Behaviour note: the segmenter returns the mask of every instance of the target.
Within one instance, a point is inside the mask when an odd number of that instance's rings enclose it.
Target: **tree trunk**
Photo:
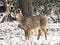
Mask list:
[[[7,13],[9,13],[9,10],[10,6],[7,6],[8,2],[8,0],[5,0],[6,12]]]
[[[19,0],[20,8],[22,11],[24,17],[28,17],[32,16],[32,0]]]

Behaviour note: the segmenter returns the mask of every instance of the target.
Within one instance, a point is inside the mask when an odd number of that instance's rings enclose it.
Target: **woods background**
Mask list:
[[[60,0],[0,0],[0,22],[1,22],[2,19],[3,21],[3,23],[0,23],[0,40],[0,45],[60,45]],[[12,21],[9,21],[5,22],[6,18],[6,16],[9,12],[10,14],[8,15],[11,15],[14,19],[16,16],[16,12],[19,8],[22,12],[24,17],[29,17],[39,15],[43,15],[47,17],[48,21],[47,27],[48,31],[47,29],[48,32],[47,39],[46,41],[42,32],[42,34],[39,40],[35,40],[38,38],[36,38],[37,36],[37,32],[38,32],[36,28],[34,31],[31,31],[30,36],[30,40],[25,40],[25,38],[24,31],[22,29],[18,28],[18,24],[16,20]]]
[[[0,0],[0,9],[1,11],[0,12],[5,12],[3,11],[7,12],[5,11],[9,12],[13,12],[14,16],[15,14],[17,9],[20,8],[22,10],[23,14],[26,18],[27,15],[29,17],[33,15],[39,15],[37,14],[49,16],[50,17],[49,21],[51,18],[51,21],[55,22],[53,23],[58,23],[56,22],[60,23],[60,0]],[[1,5],[2,5],[2,6],[1,7]],[[4,8],[1,8],[2,7]]]

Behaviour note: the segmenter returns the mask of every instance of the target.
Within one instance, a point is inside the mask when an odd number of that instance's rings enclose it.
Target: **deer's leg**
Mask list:
[[[29,41],[29,32],[27,32],[27,38]]]
[[[46,28],[42,28],[42,29],[44,33],[46,41],[47,39],[47,32]]]
[[[27,41],[27,35],[25,31],[25,38]]]
[[[38,35],[37,40],[38,40],[41,34],[40,28],[38,31]]]
[[[28,40],[29,40],[29,31],[25,31],[25,39]]]

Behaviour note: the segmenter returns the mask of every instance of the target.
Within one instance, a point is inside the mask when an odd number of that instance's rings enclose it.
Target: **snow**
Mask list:
[[[5,22],[0,24],[0,38],[4,38],[2,39],[0,39],[0,45],[42,45],[40,44],[48,45],[49,44],[54,45],[60,42],[60,29],[59,31],[60,27],[60,23],[55,24],[57,23],[52,24],[54,23],[48,24],[47,25],[48,32],[47,36],[47,40],[45,39],[44,34],[43,32],[42,35],[41,35],[39,40],[37,40],[38,30],[39,29],[36,29],[32,31],[31,31],[29,40],[25,40],[25,35],[23,30],[19,28],[18,27],[18,22],[14,21],[10,22]]]
[[[38,30],[39,29],[35,29],[30,32],[30,36],[29,40],[25,40],[25,35],[24,31],[20,28],[18,28],[18,22],[16,21],[11,21],[13,22],[8,22],[0,23],[0,45],[50,45],[48,44],[53,45],[59,45],[60,41],[60,23],[50,23],[46,25],[47,29],[48,29],[47,40],[45,39],[43,31],[42,33],[39,40],[37,40]],[[5,13],[4,16],[1,17],[0,18],[0,22],[5,15],[6,15]],[[46,17],[49,18],[51,17]],[[52,20],[52,22],[53,22],[53,21]]]

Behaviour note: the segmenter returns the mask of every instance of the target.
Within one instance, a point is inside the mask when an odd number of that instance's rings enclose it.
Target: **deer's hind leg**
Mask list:
[[[47,31],[45,27],[43,27],[42,30],[44,33],[46,41],[47,39]]]
[[[39,28],[38,33],[37,41],[38,40],[39,40],[41,34],[41,30]]]

